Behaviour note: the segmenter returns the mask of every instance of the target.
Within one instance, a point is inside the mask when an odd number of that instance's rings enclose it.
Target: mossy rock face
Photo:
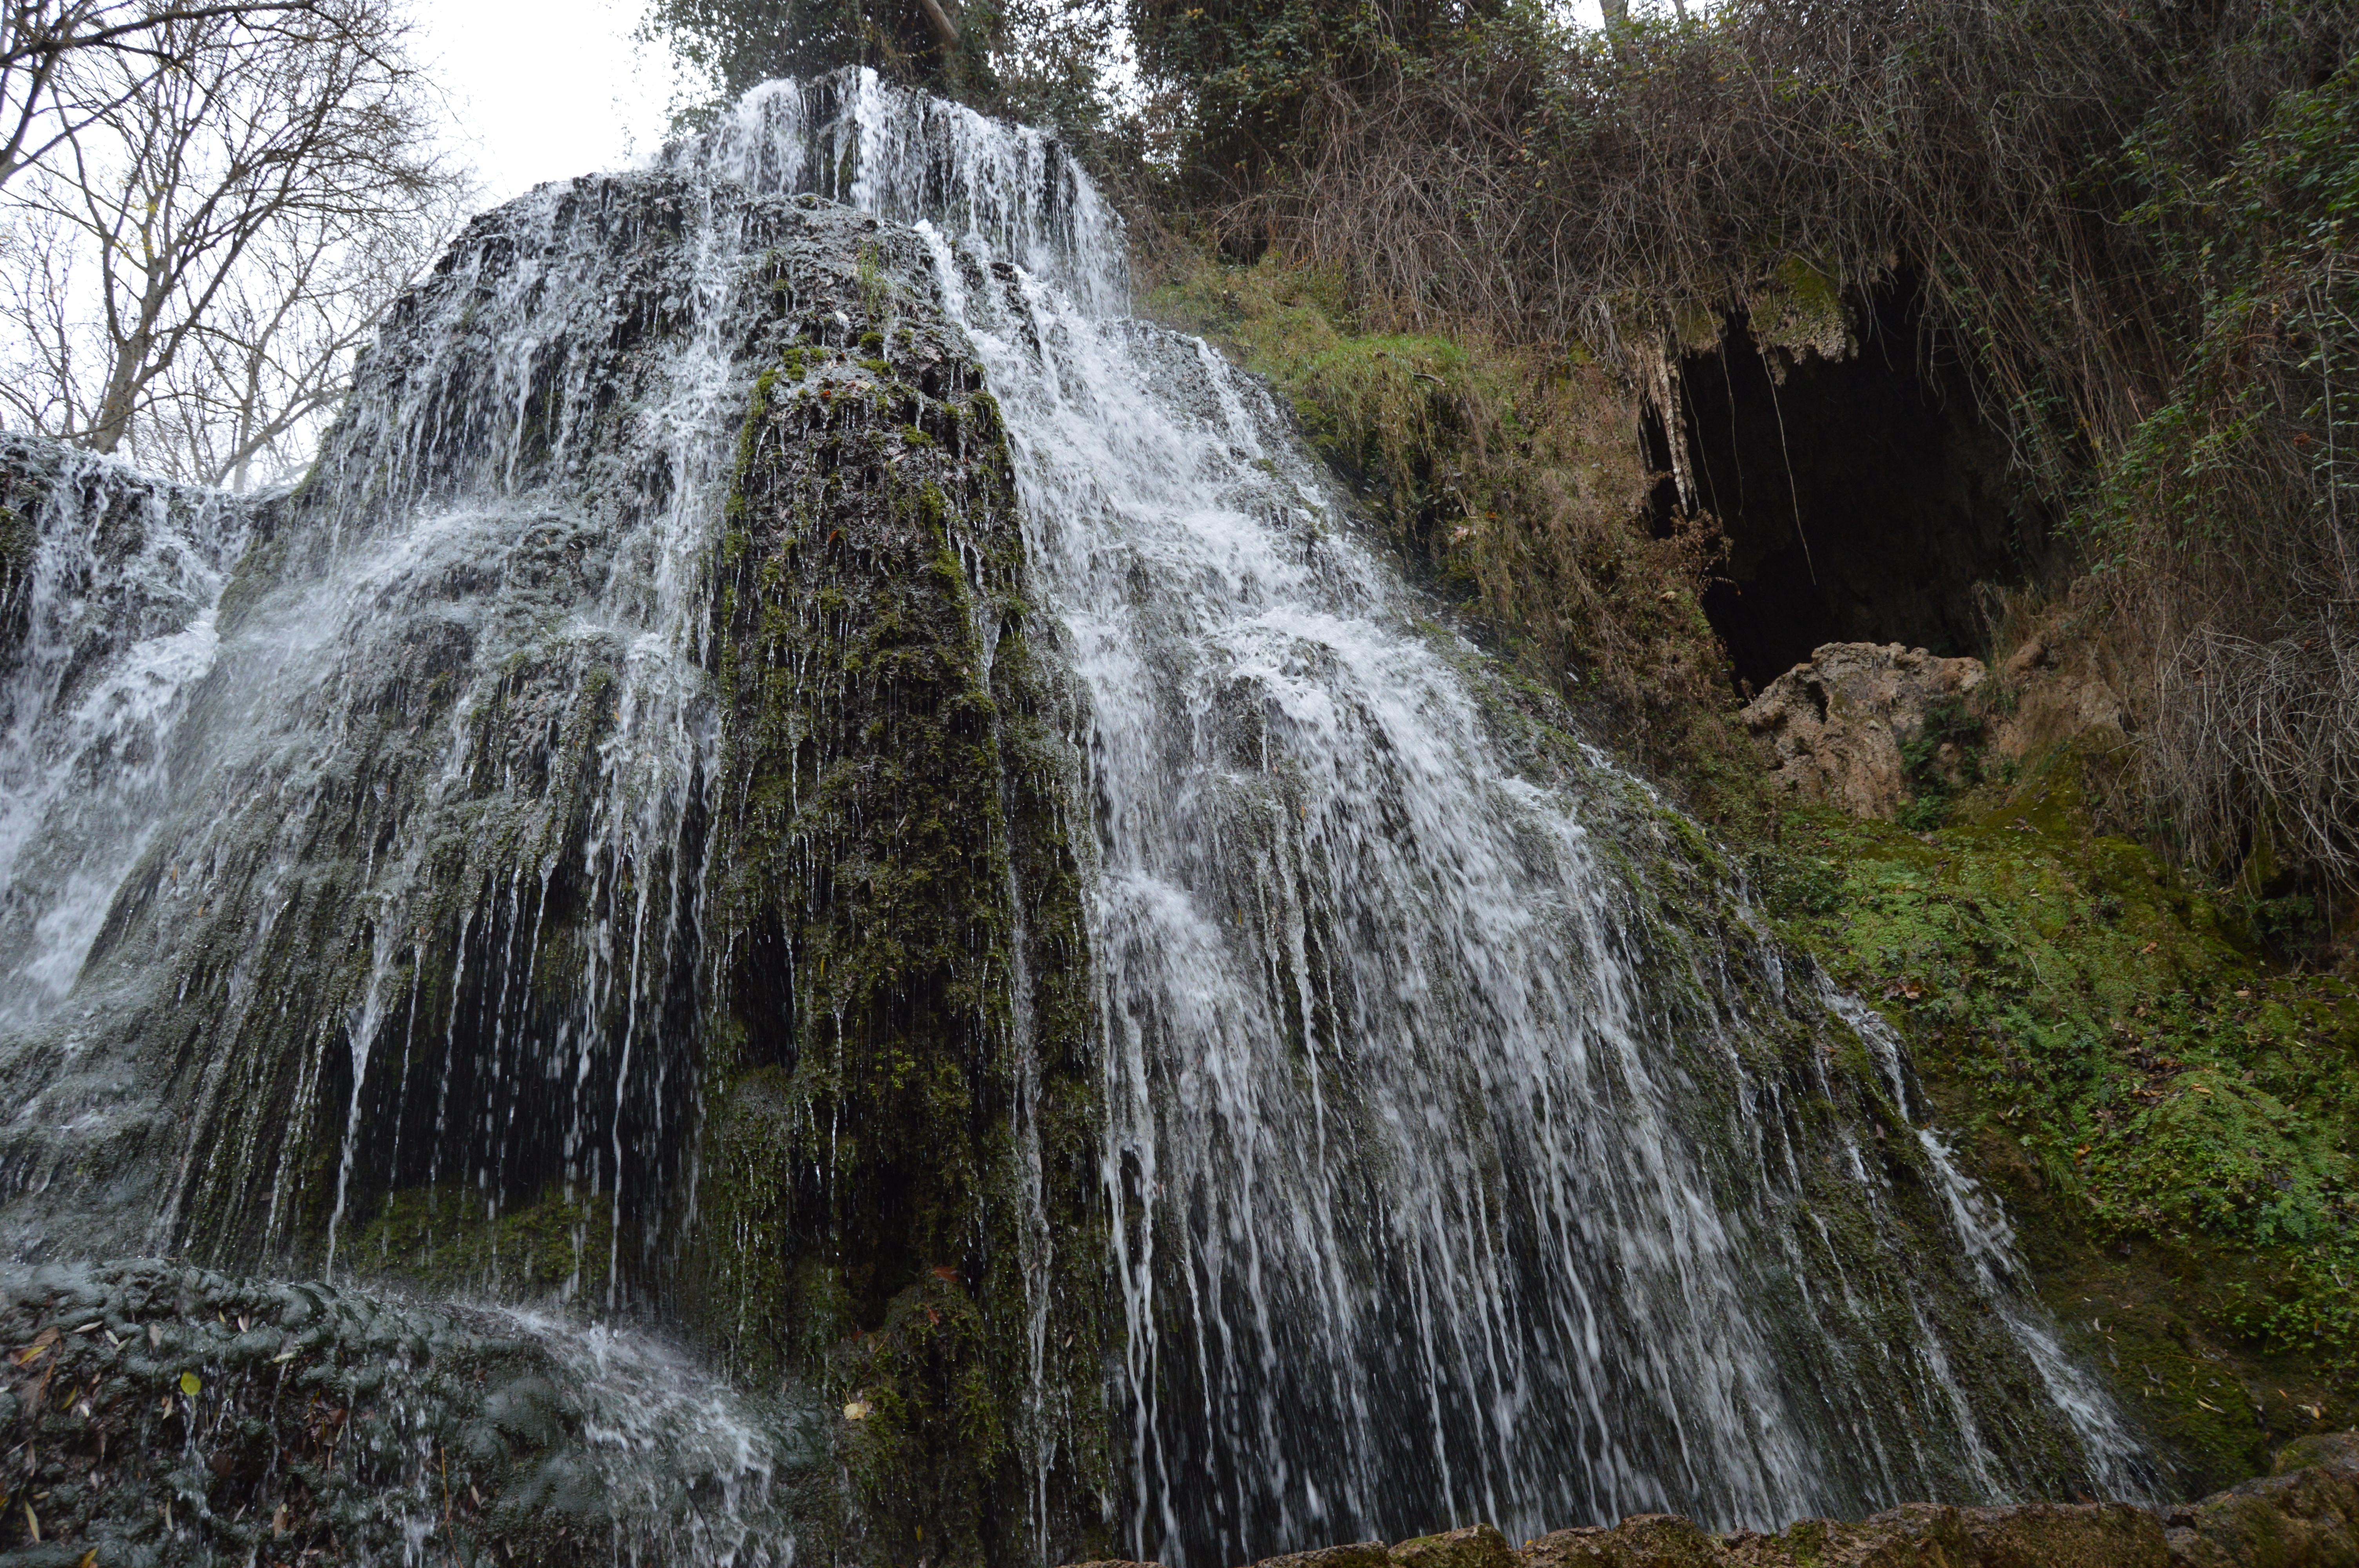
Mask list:
[[[88,1049],[21,1052],[27,1148],[10,1152],[22,1254],[173,1245],[201,1262],[679,1321],[745,1384],[811,1400],[834,1481],[796,1492],[801,1539],[837,1562],[999,1563],[1104,1546],[1106,1329],[1089,946],[1065,808],[1082,795],[1057,639],[1023,601],[1024,544],[999,413],[940,304],[930,251],[916,233],[827,202],[770,199],[662,171],[575,181],[484,216],[395,313],[312,476],[262,528],[220,604],[223,653],[191,752],[205,767],[119,895],[86,975]],[[65,1091],[105,1099],[126,1130],[103,1147]],[[705,408],[716,354],[741,368],[747,403]]]
[[[1079,773],[1052,638],[1022,600],[1023,540],[1004,434],[980,373],[936,316],[888,290],[859,287],[832,301],[864,335],[860,351],[827,348],[817,327],[766,375],[745,423],[712,625],[723,735],[709,921],[725,933],[705,1039],[703,1119],[688,1291],[728,1361],[761,1380],[788,1375],[821,1387],[844,1411],[844,1450],[854,1498],[838,1550],[877,1562],[996,1560],[1038,1469],[1061,1510],[1107,1486],[1096,1093],[1081,887],[1063,815]],[[1047,1522],[1059,1539],[1084,1543],[1103,1524],[1063,1516]]]
[[[1925,834],[1822,814],[1789,817],[1778,849],[1759,857],[1789,932],[1903,1031],[1941,1118],[1971,1165],[2005,1196],[2027,1259],[2072,1349],[2104,1374],[2172,1462],[2182,1495],[2220,1487],[2260,1470],[2273,1444],[2349,1422],[2359,1410],[2359,1230],[2353,1141],[2359,1125],[2359,993],[2340,978],[2277,971],[2264,961],[2241,909],[2190,881],[2138,844],[2098,832],[2082,787],[2083,762],[2068,750],[1958,800],[1946,828]]]
[[[407,1189],[389,1195],[370,1222],[349,1238],[339,1256],[339,1267],[359,1276],[381,1276],[405,1280],[443,1294],[487,1293],[495,1299],[576,1299],[592,1295],[609,1276],[613,1212],[611,1199],[568,1196],[554,1188],[536,1202],[501,1211],[489,1210],[479,1195],[453,1186]]]
[[[1498,1529],[1486,1523],[1399,1542],[1391,1549],[1390,1557],[1403,1568],[1516,1568],[1513,1549]]]

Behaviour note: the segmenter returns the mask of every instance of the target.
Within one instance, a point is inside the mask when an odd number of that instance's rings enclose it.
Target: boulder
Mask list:
[[[1973,1546],[1975,1568],[2168,1568],[2170,1561],[2160,1522],[2150,1512],[2125,1502],[2071,1505],[2038,1503],[1961,1510]]]
[[[2279,1453],[2273,1476],[2253,1479],[2197,1503],[2170,1510],[2166,1519],[2171,1568],[2347,1568],[2359,1564],[2359,1433],[2342,1433],[2300,1439]]]
[[[1277,1556],[1260,1562],[1254,1568],[1391,1568],[1392,1557],[1386,1545],[1380,1540],[1326,1547]]]
[[[1912,797],[1903,745],[1919,737],[1934,705],[1964,698],[1983,686],[1988,673],[1979,659],[1940,657],[1899,644],[1830,643],[1816,648],[1810,660],[1779,676],[1745,708],[1742,716],[1777,787],[1807,800],[1835,806],[1861,817],[1892,818]],[[1935,761],[1949,772],[1961,759],[1945,754]]]
[[[1389,1560],[1404,1568],[1517,1568],[1514,1549],[1496,1527],[1484,1523],[1458,1530],[1413,1539],[1393,1546]]]
[[[1553,1532],[1526,1545],[1521,1556],[1528,1568],[1711,1568],[1734,1560],[1726,1556],[1722,1541],[1687,1519],[1671,1515],[1651,1514],[1629,1517],[1614,1528],[1572,1529]]]
[[[1993,752],[2006,759],[2023,760],[2074,740],[2101,753],[2123,745],[2129,722],[2125,705],[2108,677],[2101,647],[2090,641],[2052,632],[2027,638],[2006,660],[2001,670],[2008,697],[1992,716],[1989,739]]]

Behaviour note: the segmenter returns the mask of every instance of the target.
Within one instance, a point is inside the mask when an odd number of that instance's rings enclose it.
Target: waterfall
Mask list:
[[[1186,1568],[1489,1519],[1517,1536],[1658,1508],[1750,1526],[1927,1497],[1960,1501],[2141,1487],[2141,1451],[2030,1297],[2003,1218],[1925,1124],[1897,1040],[1782,951],[1705,837],[1476,649],[1371,538],[1265,387],[1198,341],[1131,318],[1123,227],[1057,140],[853,73],[765,87],[647,170],[551,185],[477,221],[392,317],[305,484],[252,504],[157,485],[112,465],[6,448],[0,472],[46,474],[28,566],[0,579],[0,1236],[22,1261],[159,1250],[356,1281],[388,1272],[611,1325],[560,1331],[588,1386],[640,1387],[672,1352],[587,1353],[653,1321],[775,1371],[745,1306],[784,1315],[794,1228],[723,1181],[716,1064],[762,1006],[811,1025],[814,958],[722,897],[749,816],[726,613],[748,466],[798,430],[890,429],[897,452],[932,452],[969,356],[995,403],[1020,511],[1020,568],[995,565],[988,503],[943,519],[942,590],[969,607],[995,748],[1018,719],[991,659],[1020,606],[1053,736],[994,785],[1003,824],[1053,783],[1085,916],[1069,942],[1037,920],[1038,853],[1000,845],[988,886],[1006,950],[971,1011],[977,1051],[1005,1063],[1006,1177],[1006,1258],[910,1257],[904,1318],[996,1268],[1020,1308],[1001,1318],[1026,1552],[1109,1523],[1122,1551]],[[810,1122],[756,1065],[740,1145],[826,1149],[785,1176],[841,1211],[835,1150],[863,1130]],[[728,1481],[719,1535],[744,1539],[736,1487],[768,1498],[769,1463],[735,1406],[668,1447]],[[1052,983],[1085,985],[1090,1121],[1076,1130],[1049,1061]],[[886,407],[896,360],[951,341],[904,413]],[[771,382],[809,352],[843,369],[839,384]],[[1086,1200],[1060,1196],[1060,1162],[1084,1142]],[[773,606],[789,631],[837,614],[816,602]]]
[[[685,154],[763,189],[818,190],[918,226],[932,244],[947,312],[964,322],[1006,417],[1039,591],[1062,622],[1087,700],[1086,752],[1097,832],[1092,908],[1103,1036],[1105,1201],[1114,1213],[1132,1553],[1177,1564],[1491,1519],[1514,1533],[1661,1508],[1754,1526],[1924,1495],[2003,1497],[2038,1488],[2025,1423],[2081,1486],[2136,1489],[2138,1446],[2024,1298],[2006,1243],[1930,1134],[1912,1134],[1897,1058],[1884,1104],[1816,1139],[1792,1093],[1843,1098],[1823,1065],[1841,1041],[1891,1051],[1878,1022],[1784,981],[1778,956],[1732,895],[1680,864],[1669,807],[1534,716],[1367,540],[1263,387],[1195,341],[1128,319],[1122,232],[1049,139],[858,76],[808,89],[775,82]],[[1973,1258],[1970,1279],[1908,1279],[1891,1264],[1914,1238]],[[1982,1378],[2040,1376],[2050,1400],[2035,1416],[1961,1384],[1969,1359]],[[1905,1161],[1940,1195],[1931,1235],[1911,1229],[1888,1168]],[[1840,1162],[1848,1191],[1829,1205],[1803,1162]],[[1957,1315],[1966,1301],[1995,1306],[2006,1331],[1995,1338]],[[1829,1225],[1865,1226],[1875,1239],[1850,1260]],[[1905,1350],[1875,1343],[1897,1312],[1908,1323]],[[1921,1161],[1863,1145],[1923,1137]],[[1804,1041],[1781,1065],[1761,1039]]]

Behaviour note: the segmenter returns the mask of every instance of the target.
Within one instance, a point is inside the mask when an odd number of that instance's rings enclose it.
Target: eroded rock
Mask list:
[[[1514,1549],[1496,1527],[1485,1523],[1411,1540],[1391,1548],[1389,1561],[1405,1568],[1517,1568]]]
[[[495,1562],[549,1568],[621,1561],[781,1563],[792,1551],[785,1504],[792,1480],[828,1454],[807,1413],[724,1386],[654,1344],[488,1308],[428,1307],[353,1288],[240,1278],[149,1260],[0,1274],[1,1563],[172,1565]]]
[[[1959,704],[1983,686],[1989,672],[1977,659],[1940,657],[1899,644],[1829,643],[1772,683],[1743,711],[1743,719],[1763,753],[1775,785],[1807,800],[1832,805],[1863,817],[1894,818],[1914,796],[1907,746],[1922,735],[1929,717],[1942,704]],[[1942,746],[1924,761],[1947,777],[1954,774],[1964,759],[1954,743]]]

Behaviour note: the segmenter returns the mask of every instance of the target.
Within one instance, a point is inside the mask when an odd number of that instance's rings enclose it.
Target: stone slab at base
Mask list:
[[[1554,1531],[1516,1548],[1488,1523],[1412,1540],[1389,1547],[1372,1541],[1265,1559],[1252,1568],[2359,1568],[2359,1432],[2303,1438],[2279,1453],[2274,1473],[2192,1503],[2156,1510],[2124,1502],[1964,1508],[1910,1503],[1860,1521],[1801,1520],[1772,1535],[1745,1530],[1718,1536],[1675,1515],[1639,1515],[1610,1527],[1582,1527]],[[1101,1563],[1067,1568],[1158,1568],[1152,1564]]]

